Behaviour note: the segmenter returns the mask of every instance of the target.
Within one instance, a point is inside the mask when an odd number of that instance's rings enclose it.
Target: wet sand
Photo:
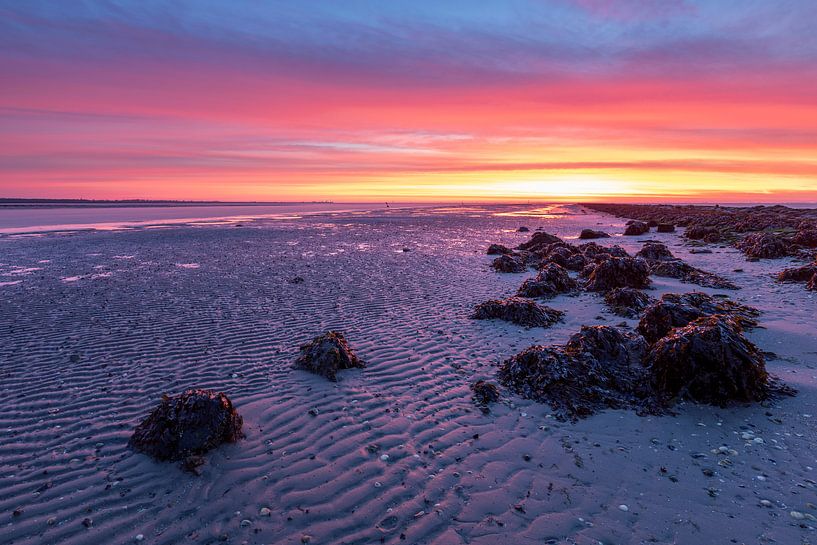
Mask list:
[[[532,344],[563,343],[583,325],[637,323],[610,314],[598,293],[557,297],[546,304],[565,313],[563,321],[547,329],[468,319],[476,303],[512,295],[533,272],[498,275],[484,251],[491,242],[513,247],[529,238],[518,226],[539,227],[574,242],[583,227],[621,234],[625,220],[571,206],[531,213],[531,207],[486,207],[376,211],[228,224],[0,237],[0,516],[0,544],[181,543],[437,543],[441,544],[560,543],[811,543],[815,525],[815,371],[814,294],[797,285],[776,283],[772,277],[792,260],[749,262],[735,248],[713,246],[713,254],[691,254],[679,232],[599,240],[636,252],[647,239],[664,241],[676,256],[699,268],[722,275],[744,288],[727,294],[762,311],[761,326],[746,335],[762,349],[776,354],[767,367],[800,393],[766,406],[713,407],[682,404],[676,416],[640,417],[628,411],[608,411],[576,423],[555,421],[549,408],[502,391],[503,400],[486,415],[473,405],[469,385],[477,379],[494,380],[498,363]],[[199,477],[127,449],[133,427],[154,407],[163,393],[177,393],[195,386],[227,392],[244,418],[245,439],[211,451]],[[341,329],[368,367],[341,372],[337,383],[291,368],[300,344],[329,329]],[[685,291],[725,292],[653,276],[652,296]]]

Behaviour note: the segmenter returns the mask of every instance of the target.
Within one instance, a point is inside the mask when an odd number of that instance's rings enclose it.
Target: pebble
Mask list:
[[[144,540],[144,535],[142,534],[138,534],[135,536],[135,540],[140,542]]]
[[[760,500],[759,504],[764,507],[766,507],[771,508],[773,505],[771,501],[764,499],[762,500]]]
[[[629,507],[625,504],[622,504],[618,506],[618,509],[624,512],[628,512],[629,511]]]
[[[796,511],[790,511],[790,516],[796,520],[802,520],[806,517],[805,516],[802,512]]]
[[[265,507],[264,507],[260,509],[259,514],[262,516],[271,516],[271,511],[269,508]]]
[[[248,519],[244,519],[240,522],[240,526],[245,527],[252,525],[252,521]]]
[[[384,454],[380,456],[380,460],[383,461],[387,461],[389,460],[389,456],[388,454]]]

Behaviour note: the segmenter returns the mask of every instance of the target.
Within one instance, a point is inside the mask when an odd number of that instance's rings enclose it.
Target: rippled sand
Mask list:
[[[622,233],[622,220],[563,206],[530,214],[531,207],[446,208],[331,215],[215,226],[182,226],[0,238],[0,544],[83,543],[179,543],[531,543],[808,543],[815,521],[791,517],[791,510],[815,516],[814,427],[817,341],[814,336],[815,300],[801,286],[775,284],[768,275],[785,267],[786,260],[747,263],[733,248],[691,256],[677,234],[651,234],[693,265],[724,275],[745,288],[729,295],[763,309],[762,328],[749,333],[750,339],[779,356],[767,365],[801,393],[774,406],[724,409],[684,405],[676,417],[642,418],[628,412],[610,411],[575,424],[554,421],[546,407],[508,395],[485,416],[470,401],[469,383],[494,377],[497,362],[530,345],[564,341],[583,324],[622,322],[605,310],[598,295],[559,296],[547,304],[567,313],[564,322],[550,329],[527,330],[510,324],[468,320],[475,303],[512,293],[530,273],[501,275],[491,271],[483,249],[493,242],[514,246],[529,236],[515,231],[521,224],[574,238],[584,226]],[[126,449],[131,431],[165,393],[177,393],[191,386],[226,391],[244,417],[246,439],[211,452],[199,478]],[[326,329],[342,329],[368,368],[341,372],[338,384],[290,368],[300,344]],[[657,277],[652,295],[702,288]],[[645,236],[601,240],[637,250]],[[740,438],[749,429],[764,442]],[[738,453],[712,453],[722,445]]]

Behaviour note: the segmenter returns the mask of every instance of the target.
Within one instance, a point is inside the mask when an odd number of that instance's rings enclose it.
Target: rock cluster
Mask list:
[[[740,289],[737,285],[719,275],[698,269],[675,257],[664,244],[656,242],[647,242],[636,255],[646,260],[649,266],[650,274],[661,277],[666,277],[679,279],[685,282],[692,283],[706,287],[722,289]]]
[[[337,381],[337,371],[354,368],[364,368],[365,364],[358,358],[350,347],[342,333],[331,331],[316,337],[300,347],[300,354],[292,368],[308,371],[324,377],[332,381]]]
[[[222,444],[236,442],[242,435],[243,419],[234,408],[232,402],[225,394],[203,389],[192,389],[174,397],[163,396],[159,405],[136,428],[129,442],[131,448],[159,460],[168,461],[178,461],[203,454]]]
[[[548,327],[559,321],[565,315],[561,311],[545,306],[537,304],[536,302],[518,297],[512,297],[502,300],[492,300],[479,304],[471,316],[474,319],[499,319],[527,327]]]

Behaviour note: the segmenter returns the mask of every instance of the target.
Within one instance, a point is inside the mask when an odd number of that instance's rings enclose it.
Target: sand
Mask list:
[[[182,543],[471,544],[814,543],[816,440],[815,299],[799,285],[775,283],[770,276],[791,263],[788,259],[748,263],[734,248],[714,248],[713,254],[690,254],[679,232],[600,240],[636,251],[647,238],[666,242],[675,255],[704,270],[721,274],[744,288],[728,295],[762,310],[761,327],[746,334],[764,350],[777,354],[767,367],[800,393],[772,404],[721,408],[683,404],[675,416],[641,417],[627,411],[608,411],[576,423],[555,421],[547,407],[502,391],[503,401],[485,415],[471,401],[470,383],[478,379],[494,380],[497,363],[532,344],[564,343],[581,325],[635,323],[610,314],[598,293],[556,297],[546,304],[565,312],[564,321],[545,329],[467,318],[478,302],[511,296],[529,273],[501,274],[492,271],[484,249],[493,242],[514,246],[528,239],[518,226],[540,227],[574,241],[583,227],[622,234],[625,220],[568,206],[536,211],[531,207],[459,207],[330,214],[291,220],[246,221],[235,225],[190,225],[0,237],[0,540],[1,544]],[[227,392],[244,418],[245,439],[210,452],[199,477],[127,449],[133,427],[154,407],[163,393],[178,393],[193,386]],[[337,384],[291,367],[300,344],[329,329],[342,330],[368,368],[340,371]],[[653,276],[652,297],[674,291],[724,292]]]

